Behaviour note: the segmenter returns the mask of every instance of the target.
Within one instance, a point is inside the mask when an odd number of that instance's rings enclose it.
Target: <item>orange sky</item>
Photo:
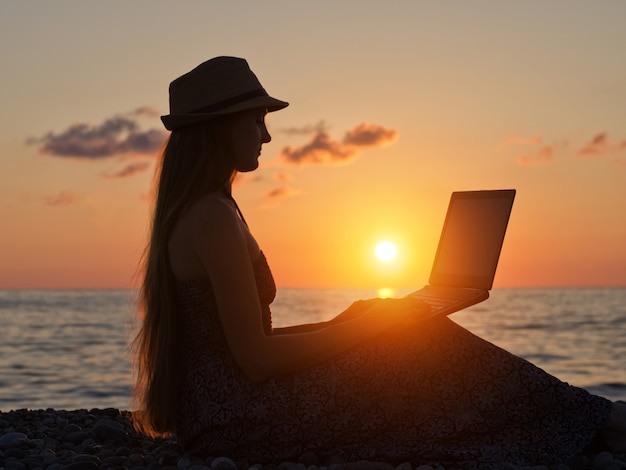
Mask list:
[[[290,102],[290,108],[267,117],[273,141],[264,147],[260,170],[239,177],[234,193],[270,263],[279,287],[412,287],[426,282],[450,193],[456,190],[516,188],[518,192],[496,279],[496,286],[625,286],[626,278],[626,65],[622,57],[626,42],[626,4],[619,2],[590,3],[564,0],[542,4],[475,1],[460,3],[354,1],[291,4],[287,2],[248,2],[218,6],[188,1],[185,9],[167,2],[3,2],[0,6],[0,41],[14,46],[0,51],[4,71],[0,130],[0,288],[130,287],[148,226],[148,197],[155,156],[166,134],[157,116],[167,113],[168,82],[213,55],[245,56],[270,94]],[[398,257],[387,265],[374,258],[374,246],[384,238],[397,243]]]

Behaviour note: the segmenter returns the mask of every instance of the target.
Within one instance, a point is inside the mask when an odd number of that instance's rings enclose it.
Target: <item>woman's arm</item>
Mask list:
[[[368,308],[381,301],[380,297],[375,299],[363,300],[359,300],[353,303],[345,310],[330,320],[315,323],[294,325],[283,327],[273,328],[272,333],[275,334],[290,334],[310,332],[335,324],[356,318],[365,312]]]
[[[231,351],[236,362],[252,381],[261,381],[311,367],[328,359],[401,323],[425,306],[414,299],[387,299],[363,305],[365,309],[358,315],[347,315],[345,321],[328,322],[324,327],[300,333],[265,335],[254,274],[247,243],[245,230],[232,210],[218,201],[208,200],[197,214],[198,226],[192,243],[212,283],[223,328]]]

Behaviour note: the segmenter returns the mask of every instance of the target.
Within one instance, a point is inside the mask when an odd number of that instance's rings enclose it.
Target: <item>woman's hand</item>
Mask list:
[[[377,298],[372,299],[364,300],[359,300],[354,302],[345,310],[332,319],[327,322],[327,324],[332,324],[347,321],[354,319],[358,317],[378,303],[382,302],[383,299]]]
[[[328,325],[352,320],[366,314],[373,321],[380,321],[379,317],[385,316],[392,323],[414,320],[419,318],[419,313],[425,313],[429,309],[428,305],[421,301],[408,296],[401,298],[387,298],[385,299],[377,298],[365,300],[359,300],[353,303],[344,311],[331,320],[327,322]]]
[[[370,302],[363,313],[370,321],[381,323],[381,328],[389,328],[403,324],[412,323],[419,320],[420,315],[429,312],[429,306],[422,301],[409,296],[399,298],[376,299],[379,302]]]

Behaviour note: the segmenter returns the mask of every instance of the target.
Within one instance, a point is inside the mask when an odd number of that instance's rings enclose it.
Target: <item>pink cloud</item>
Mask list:
[[[346,132],[344,138],[340,141],[334,139],[324,130],[318,129],[307,144],[297,147],[286,146],[281,150],[281,157],[283,161],[294,165],[309,164],[333,164],[346,163],[356,158],[359,150],[369,147],[378,147],[391,144],[395,141],[398,135],[398,131],[375,124],[363,123]]]
[[[104,120],[101,124],[78,123],[70,126],[65,130],[59,133],[50,132],[41,137],[28,139],[26,143],[38,145],[41,154],[59,157],[89,159],[100,159],[113,157],[126,154],[134,154],[155,155],[161,148],[168,134],[163,130],[155,128],[145,130],[141,130],[138,120],[141,116],[152,116],[157,111],[149,107],[143,107],[121,116],[117,116]]]
[[[151,163],[146,161],[140,162],[134,162],[127,165],[122,169],[112,173],[107,173],[103,175],[107,178],[122,178],[132,176],[132,175],[146,171],[151,165]]]
[[[284,172],[277,172],[274,176],[275,180],[280,181],[289,181],[293,179],[292,175],[288,173]]]
[[[600,157],[612,153],[618,153],[626,150],[626,140],[616,144],[611,143],[607,132],[602,132],[597,134],[589,141],[584,144],[578,153],[579,156],[588,157]]]
[[[287,186],[282,186],[273,189],[264,194],[264,198],[272,200],[282,199],[293,196],[299,194],[299,192]]]
[[[55,195],[45,197],[43,201],[45,205],[52,206],[67,206],[76,203],[80,198],[72,192],[68,190],[64,190]]]
[[[353,157],[355,153],[355,149],[331,138],[326,132],[318,132],[309,143],[299,147],[294,147],[288,146],[283,148],[281,152],[282,158],[289,163],[298,165],[303,164],[329,164],[341,162],[345,162]]]
[[[552,146],[544,146],[536,152],[530,153],[525,154],[518,157],[518,163],[522,166],[524,166],[550,163],[554,158],[555,148]]]
[[[347,145],[351,145],[363,147],[377,147],[391,144],[397,139],[398,133],[396,130],[387,128],[376,124],[363,123],[348,131],[343,139],[343,143]]]
[[[599,132],[590,139],[580,146],[579,150],[572,150],[573,145],[565,139],[563,142],[547,144],[540,136],[525,138],[512,134],[503,141],[499,148],[514,146],[515,147],[524,147],[529,148],[522,154],[517,156],[517,160],[520,165],[524,166],[546,164],[553,162],[557,157],[567,156],[571,156],[573,151],[575,155],[583,157],[602,157],[606,155],[618,153],[626,151],[626,141],[622,141],[618,143],[612,143],[607,132]]]

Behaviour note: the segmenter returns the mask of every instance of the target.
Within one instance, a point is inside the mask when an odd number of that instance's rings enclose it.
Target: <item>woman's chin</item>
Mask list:
[[[256,161],[251,163],[247,165],[241,165],[241,167],[237,169],[237,171],[242,173],[249,172],[256,170],[259,166],[259,164],[258,160],[254,160]]]

